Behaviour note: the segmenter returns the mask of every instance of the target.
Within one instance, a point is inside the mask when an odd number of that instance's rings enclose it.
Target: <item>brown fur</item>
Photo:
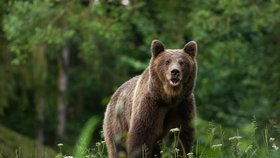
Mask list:
[[[184,147],[180,151],[190,152],[192,147],[194,134],[194,129],[191,125],[191,121],[195,115],[195,102],[193,92],[195,84],[197,68],[196,58],[197,46],[195,42],[189,42],[182,50],[166,50],[161,42],[154,40],[151,47],[152,55],[149,67],[140,75],[131,79],[122,85],[113,95],[107,107],[105,115],[103,128],[106,145],[108,150],[109,158],[117,158],[122,151],[130,158],[140,158],[145,157],[149,158],[156,154],[159,156],[159,148],[157,142],[167,135],[170,129],[175,128],[180,128],[180,139]],[[179,86],[172,86],[168,80],[172,72],[170,71],[176,68],[180,71],[180,82]]]

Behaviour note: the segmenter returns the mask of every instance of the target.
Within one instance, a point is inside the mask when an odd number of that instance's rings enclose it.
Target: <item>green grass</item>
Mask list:
[[[196,125],[198,129],[197,136],[197,140],[196,144],[194,148],[195,157],[202,158],[257,158],[279,158],[280,154],[280,150],[278,149],[279,143],[279,134],[278,129],[273,126],[268,126],[265,128],[258,128],[257,122],[254,120],[251,122],[238,129],[227,128],[223,128],[220,126],[212,123],[208,123],[201,120],[197,120]]]
[[[198,119],[193,122],[197,130],[196,135],[196,141],[192,153],[186,153],[183,155],[179,155],[180,139],[178,137],[180,130],[175,128],[169,132],[173,134],[175,139],[171,145],[167,145],[166,141],[161,141],[161,158],[168,158],[182,157],[189,158],[280,158],[280,125],[272,121],[267,125],[260,126],[255,119],[239,128],[227,128],[217,124],[203,120]],[[59,144],[57,148],[57,155],[51,148],[45,147],[38,147],[33,140],[2,126],[0,126],[0,158],[8,158],[12,157],[17,158],[35,158],[39,157],[48,158],[62,158],[73,154],[65,153],[63,144]],[[96,128],[99,121],[96,117],[92,117],[85,125],[81,132],[81,134],[73,150],[74,158],[106,158],[107,156],[106,146],[103,140],[90,145],[91,137],[95,131]],[[126,158],[126,156],[122,154],[122,158]]]
[[[197,129],[196,140],[192,153],[186,153],[183,155],[179,155],[179,149],[176,147],[180,146],[180,140],[178,137],[180,130],[176,129],[170,132],[174,134],[175,141],[171,145],[167,145],[164,140],[161,143],[161,158],[173,158],[177,157],[190,158],[279,158],[280,156],[279,142],[280,138],[279,135],[280,133],[279,126],[275,125],[269,125],[265,128],[258,127],[257,122],[254,120],[237,129],[228,128],[224,128],[219,125],[209,122],[198,119],[193,122]],[[94,147],[85,146],[85,145],[81,148],[83,155],[78,157],[95,158],[103,158],[107,157],[106,151],[106,147],[104,141],[101,141],[96,143]],[[90,134],[91,136],[93,131],[83,130],[80,140],[87,137],[88,139]],[[89,123],[85,127],[85,129],[88,129]],[[124,155],[121,157],[126,158],[126,156]],[[62,157],[63,153],[59,153]]]
[[[36,157],[44,158],[55,157],[56,154],[54,150],[48,147],[42,146],[37,146],[36,142],[30,138],[29,138],[9,129],[5,127],[0,125],[0,158],[38,158]]]

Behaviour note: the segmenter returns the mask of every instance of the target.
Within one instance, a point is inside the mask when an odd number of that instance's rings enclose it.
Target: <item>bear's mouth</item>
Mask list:
[[[173,78],[169,80],[169,84],[172,86],[178,86],[180,83],[180,79],[176,78]]]

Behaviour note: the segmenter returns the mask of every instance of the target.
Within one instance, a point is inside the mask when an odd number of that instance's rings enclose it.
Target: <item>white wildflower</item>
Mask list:
[[[186,155],[190,158],[192,158],[193,154],[192,152],[191,152]]]
[[[230,137],[229,140],[230,141],[234,140],[238,140],[242,138],[241,136],[232,136],[234,137]]]
[[[62,147],[63,145],[64,144],[60,143],[56,145],[59,147]]]
[[[210,147],[214,149],[222,147],[222,144],[214,144],[216,145],[213,145]]]
[[[269,142],[274,142],[275,140],[275,138],[271,137],[270,136]]]
[[[178,128],[174,128],[169,130],[171,131],[169,132],[174,132],[172,133],[176,132],[179,132],[181,130]]]
[[[273,144],[272,147],[274,150],[278,150],[279,148],[279,147],[275,145],[277,144]]]

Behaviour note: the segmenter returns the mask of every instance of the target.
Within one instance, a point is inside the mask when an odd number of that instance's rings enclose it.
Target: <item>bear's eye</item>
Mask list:
[[[170,60],[168,60],[164,62],[166,63],[164,64],[169,65],[170,64]]]
[[[183,61],[179,61],[179,63],[182,67],[184,64],[184,62]]]

